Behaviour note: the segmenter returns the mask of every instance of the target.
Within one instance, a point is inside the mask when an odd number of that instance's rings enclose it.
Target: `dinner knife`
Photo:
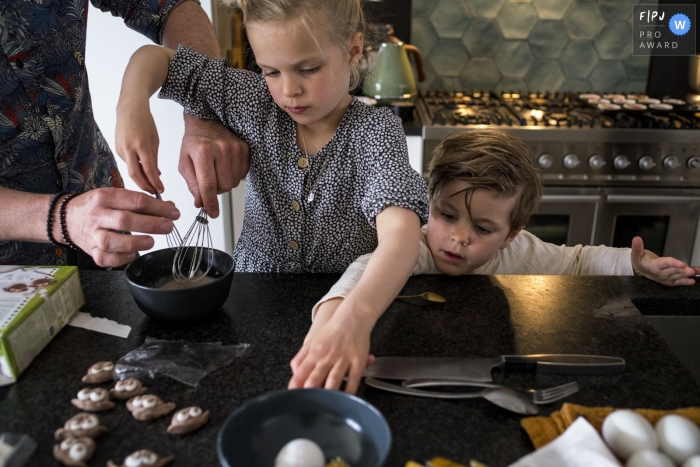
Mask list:
[[[534,354],[532,355],[503,355],[492,358],[401,357],[389,356],[376,358],[375,362],[364,370],[363,376],[383,379],[402,380],[424,378],[448,378],[469,381],[492,382],[493,370],[498,369],[505,372],[524,372],[544,374],[585,375],[610,375],[624,372],[626,360],[616,357],[589,355],[559,354]]]

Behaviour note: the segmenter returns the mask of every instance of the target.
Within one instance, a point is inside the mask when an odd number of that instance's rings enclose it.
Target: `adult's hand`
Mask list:
[[[99,188],[84,193],[71,200],[66,206],[66,228],[71,239],[75,244],[92,257],[97,265],[103,267],[117,267],[134,259],[137,251],[147,250],[153,247],[155,241],[148,235],[129,235],[121,232],[139,232],[151,234],[167,234],[173,230],[173,220],[179,219],[180,213],[172,202],[159,200],[146,194],[118,188]],[[54,224],[54,238],[60,239],[60,229],[57,220]]]
[[[195,200],[195,207],[204,207],[209,215],[214,218],[218,217],[219,211],[217,195],[229,191],[237,186],[246,175],[250,166],[248,144],[239,138],[218,121],[201,119],[185,113],[185,134],[183,139],[178,168]]]

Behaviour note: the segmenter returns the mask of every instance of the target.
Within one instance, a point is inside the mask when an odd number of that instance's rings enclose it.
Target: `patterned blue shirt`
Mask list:
[[[32,193],[84,192],[99,187],[124,187],[114,157],[94,119],[88,85],[85,57],[88,0],[0,0],[0,186]],[[126,25],[160,44],[169,12],[184,0],[91,0],[94,6],[123,18]],[[66,264],[66,250],[47,243],[0,241],[0,263],[41,265]]]

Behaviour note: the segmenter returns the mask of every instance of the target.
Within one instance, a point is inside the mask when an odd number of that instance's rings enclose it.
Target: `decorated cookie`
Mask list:
[[[68,438],[69,437],[79,438],[87,436],[93,439],[108,431],[107,427],[100,425],[98,417],[93,414],[82,412],[66,421],[63,428],[58,429],[55,433],[55,438],[60,441]]]
[[[133,417],[138,420],[143,421],[149,420],[163,416],[175,409],[176,405],[175,403],[165,403],[157,396],[150,394],[145,395],[136,396],[127,401],[126,405],[128,410],[131,412]]]
[[[87,374],[82,378],[82,383],[101,383],[109,381],[112,379],[114,371],[114,363],[107,361],[94,363],[88,370]]]
[[[28,286],[25,284],[21,283],[17,283],[3,288],[4,291],[11,293],[18,293],[23,292],[28,290]]]
[[[161,467],[166,466],[174,460],[174,456],[162,457],[155,453],[147,449],[143,449],[135,452],[129,455],[120,466],[118,466],[111,461],[107,461],[107,467]]]
[[[110,400],[109,392],[103,388],[84,388],[78,392],[76,399],[72,399],[72,404],[78,408],[90,412],[97,412],[107,410],[114,408],[116,404]]]
[[[110,394],[113,399],[125,400],[144,394],[147,390],[137,378],[129,378],[117,382],[114,388],[110,389]]]
[[[96,445],[94,440],[89,437],[82,437],[76,438],[69,436],[59,444],[54,445],[53,454],[55,459],[67,466],[87,467],[87,463],[91,458],[95,451]]]
[[[50,278],[39,278],[41,279],[37,279],[32,282],[32,287],[39,288],[46,287],[56,282],[54,279]]]
[[[191,406],[178,411],[173,415],[170,426],[167,428],[167,432],[171,434],[184,434],[196,430],[205,424],[209,418],[209,411],[203,412],[201,408],[197,406]]]

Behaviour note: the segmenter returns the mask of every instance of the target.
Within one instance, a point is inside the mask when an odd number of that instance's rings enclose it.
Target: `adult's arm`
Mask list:
[[[217,217],[219,213],[217,194],[225,193],[238,185],[248,172],[249,166],[249,146],[217,120],[206,120],[184,113],[185,129],[178,168],[195,200],[195,206],[199,207],[204,206],[210,216]],[[166,23],[163,35],[163,45],[175,50],[179,44],[183,44],[212,58],[220,58],[220,48],[213,28],[206,14],[198,3],[192,1],[185,1],[176,7],[170,15]]]
[[[152,237],[145,235],[125,235],[117,231],[130,231],[154,234],[168,234],[173,228],[172,220],[179,218],[179,212],[172,202],[161,201],[145,194],[117,188],[98,188],[77,196],[66,205],[66,229],[71,240],[84,251],[90,255],[98,266],[108,267],[119,266],[133,260],[136,252],[151,249],[154,243]],[[29,193],[0,187],[0,240],[6,240],[47,243],[46,221],[52,195]],[[58,207],[62,198],[55,205],[51,234],[58,243],[64,244],[58,219]]]

